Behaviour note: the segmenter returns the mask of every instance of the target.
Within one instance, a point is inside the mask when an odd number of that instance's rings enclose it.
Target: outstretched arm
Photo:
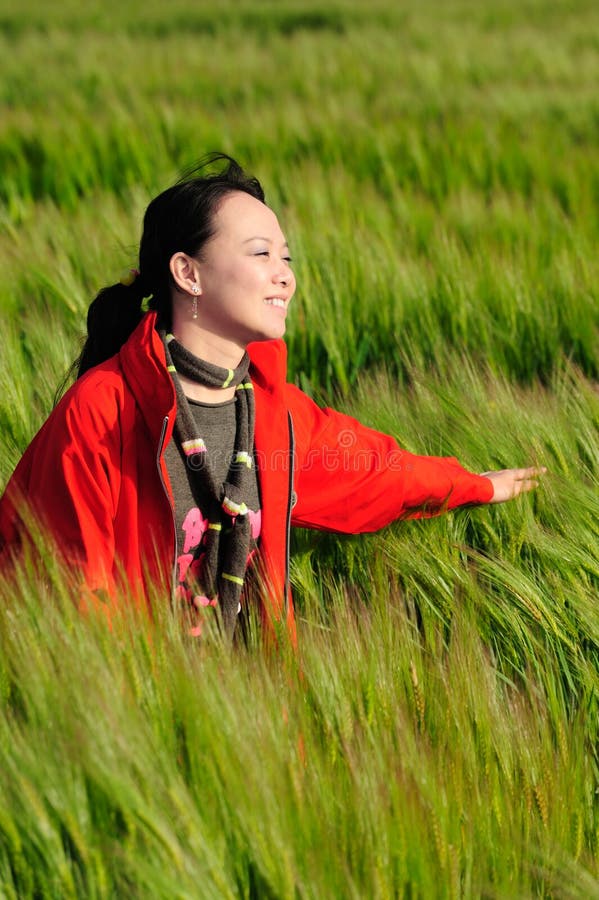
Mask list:
[[[392,437],[367,427],[351,417],[330,409],[321,409],[295,386],[287,384],[287,399],[295,427],[296,445],[296,480],[297,503],[292,512],[292,524],[296,526],[351,533],[378,530],[398,518],[430,516],[458,506],[491,502],[495,491],[492,480],[467,471],[452,457],[417,456],[402,449]]]
[[[493,484],[494,492],[488,503],[502,503],[533,489],[538,486],[538,477],[547,471],[545,467],[528,467],[492,471],[483,473]]]
[[[377,530],[397,518],[429,516],[463,505],[504,502],[535,487],[539,477],[546,469],[534,467],[488,472],[481,476],[465,470],[456,459],[414,455],[400,448],[392,437],[370,429],[350,417],[330,409],[321,409],[295,386],[287,384],[287,398],[295,425],[296,441],[296,480],[297,502],[292,515],[292,525],[353,533]]]

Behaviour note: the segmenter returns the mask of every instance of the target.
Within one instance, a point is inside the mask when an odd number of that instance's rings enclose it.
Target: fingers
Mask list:
[[[532,467],[508,469],[493,471],[487,471],[480,474],[487,477],[496,477],[501,476],[512,479],[516,481],[535,479],[540,476],[546,474],[547,468],[543,466],[541,467],[534,466]]]
[[[513,490],[513,497],[517,496],[522,493],[525,493],[536,488],[539,484],[538,480],[527,478],[523,478],[514,481]]]
[[[538,477],[547,471],[545,467],[529,467],[527,468],[512,470],[514,491],[513,496],[518,496],[519,494],[528,492],[538,487],[539,482]]]
[[[546,473],[546,467],[526,467],[528,468],[515,469],[511,470],[516,481],[523,480],[524,481],[535,478]]]
[[[508,469],[483,473],[487,477],[493,482],[494,493],[490,503],[500,503],[505,502],[521,494],[532,490],[538,486],[538,478],[547,472],[546,467],[533,466],[524,468]]]

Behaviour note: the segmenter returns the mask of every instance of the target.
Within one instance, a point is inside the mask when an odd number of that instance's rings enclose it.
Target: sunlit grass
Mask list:
[[[574,702],[560,690],[560,674],[550,659],[522,674],[517,685],[501,674],[486,641],[478,633],[467,597],[448,631],[424,609],[420,624],[407,597],[374,581],[369,606],[361,609],[339,588],[325,622],[315,606],[307,623],[301,623],[301,675],[294,664],[250,649],[232,657],[193,645],[159,610],[157,628],[129,614],[108,632],[101,620],[86,619],[53,601],[40,617],[42,594],[19,593],[1,609],[5,764],[0,778],[4,814],[2,872],[4,890],[13,884],[16,897],[34,894],[102,896],[130,888],[137,894],[195,896],[282,896],[396,895],[414,886],[425,895],[570,891],[577,897],[592,889],[597,829],[595,747],[597,718],[591,678]]]

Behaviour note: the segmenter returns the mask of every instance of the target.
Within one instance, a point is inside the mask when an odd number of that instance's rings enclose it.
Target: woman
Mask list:
[[[258,181],[247,176],[232,159],[218,154],[209,161],[225,164],[219,172],[186,178],[154,199],[146,211],[137,272],[100,292],[89,309],[87,341],[80,359],[78,377],[24,453],[0,504],[0,533],[10,553],[26,533],[26,507],[51,535],[65,560],[94,596],[147,598],[150,588],[175,593],[199,616],[204,606],[218,606],[225,632],[232,636],[241,607],[248,599],[248,572],[259,581],[263,618],[269,622],[284,617],[294,629],[288,582],[289,529],[297,526],[351,533],[376,530],[399,517],[430,514],[465,504],[501,502],[535,486],[539,469],[525,468],[477,475],[464,470],[455,459],[416,456],[400,449],[394,440],[330,409],[322,410],[286,379],[285,320],[296,285],[286,239]],[[148,313],[142,313],[142,301],[150,296]]]

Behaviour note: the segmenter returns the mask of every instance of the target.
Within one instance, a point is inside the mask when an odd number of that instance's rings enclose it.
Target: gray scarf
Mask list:
[[[201,488],[204,495],[209,497],[210,509],[202,510],[209,520],[207,532],[202,588],[208,597],[217,601],[225,634],[231,637],[236,623],[240,597],[244,583],[247,559],[250,545],[251,529],[246,502],[251,476],[255,415],[253,386],[248,376],[250,358],[246,352],[236,370],[222,368],[195,357],[170,334],[160,331],[165,347],[167,367],[172,377],[177,397],[177,414],[174,431],[175,437],[183,452],[192,493],[195,495],[194,487]],[[204,440],[197,432],[195,422],[179,379],[178,373],[202,385],[221,388],[236,386],[236,432],[233,455],[226,481],[222,484],[215,483]]]

